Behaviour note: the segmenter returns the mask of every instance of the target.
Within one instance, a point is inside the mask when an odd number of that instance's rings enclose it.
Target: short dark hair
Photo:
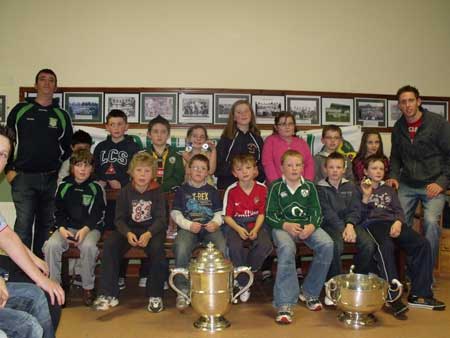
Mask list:
[[[199,161],[203,162],[207,164],[207,168],[209,172],[210,168],[210,166],[208,157],[202,154],[196,154],[190,159],[188,163],[188,167],[191,168],[193,162],[195,161]]]
[[[14,153],[15,139],[15,132],[10,128],[6,125],[0,124],[0,136],[6,137],[8,140],[10,144],[9,160],[8,161],[12,160],[12,158]]]
[[[375,154],[368,157],[364,160],[364,167],[367,171],[369,164],[378,161],[380,161],[384,166],[385,162],[385,157],[378,155]]]
[[[77,144],[87,144],[92,145],[93,143],[92,136],[91,138],[90,134],[80,129],[73,133],[71,145],[74,146]]]
[[[336,152],[334,152],[330,154],[325,159],[325,166],[327,166],[329,161],[332,160],[342,160],[344,168],[346,164],[346,160],[343,154]]]
[[[35,84],[37,84],[39,76],[44,73],[46,74],[50,74],[50,75],[54,76],[55,80],[55,85],[57,85],[57,77],[56,73],[52,70],[48,68],[44,68],[46,69],[42,69],[36,74],[35,79]]]
[[[202,125],[197,124],[197,125],[192,126],[188,129],[187,134],[187,138],[191,137],[194,130],[198,129],[202,129],[204,133],[207,140],[208,140],[208,135],[206,127],[205,127]]]
[[[398,101],[400,97],[403,93],[408,92],[413,92],[417,100],[420,96],[419,90],[415,87],[410,85],[406,85],[398,89],[396,96]]]
[[[275,116],[273,129],[273,133],[278,133],[275,126],[277,126],[279,123],[280,119],[284,117],[286,121],[288,118],[292,118],[294,125],[294,135],[298,132],[296,122],[295,115],[291,112],[285,111],[281,111]]]
[[[109,119],[114,117],[115,118],[121,118],[126,122],[124,123],[128,123],[127,118],[127,116],[124,111],[123,111],[119,109],[112,109],[108,114],[106,118],[106,123],[109,123]]]
[[[85,149],[80,149],[74,152],[73,152],[70,158],[70,164],[71,166],[75,165],[80,162],[88,164],[93,165],[93,156],[89,150]]]
[[[327,132],[330,131],[338,132],[339,133],[341,138],[342,138],[342,131],[340,127],[336,125],[332,124],[331,125],[327,125],[323,127],[322,132],[322,138],[325,138]]]
[[[170,126],[169,121],[160,115],[156,116],[156,117],[149,121],[147,130],[150,132],[154,125],[159,124],[160,124],[164,125],[167,129],[169,134],[170,134]]]

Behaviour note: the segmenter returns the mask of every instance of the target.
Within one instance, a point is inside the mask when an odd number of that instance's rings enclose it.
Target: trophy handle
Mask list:
[[[179,274],[183,275],[188,281],[189,279],[189,272],[187,269],[183,268],[174,268],[172,270],[168,281],[170,286],[177,294],[182,296],[183,297],[190,303],[191,303],[191,301],[190,297],[175,286],[174,281],[174,277]]]
[[[391,286],[389,286],[389,291],[392,292],[398,292],[397,296],[394,299],[389,301],[390,303],[394,302],[400,298],[402,294],[403,290],[403,285],[397,279],[393,279],[391,283],[396,285],[396,288],[394,289],[391,288]]]
[[[337,287],[337,285],[336,281],[332,278],[327,282],[325,284],[325,289],[326,295],[336,306],[337,300],[332,296],[332,292],[336,291]]]
[[[232,297],[231,302],[234,302],[239,296],[250,288],[253,283],[254,279],[254,277],[253,273],[250,268],[251,267],[242,266],[234,269],[234,279],[241,273],[245,273],[249,276],[249,280],[246,286],[242,289],[235,295]]]

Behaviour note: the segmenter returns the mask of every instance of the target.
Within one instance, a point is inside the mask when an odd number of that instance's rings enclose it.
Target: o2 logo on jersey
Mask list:
[[[106,163],[118,163],[121,165],[127,165],[128,159],[128,155],[126,151],[120,151],[116,149],[112,149],[107,152],[105,151],[101,151],[100,155],[101,161],[101,165],[103,165]]]
[[[131,216],[133,221],[138,222],[143,222],[151,219],[152,217],[151,218],[152,201],[137,200],[133,200],[132,203],[132,214]]]

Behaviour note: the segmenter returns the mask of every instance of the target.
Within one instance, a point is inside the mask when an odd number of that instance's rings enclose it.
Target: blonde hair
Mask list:
[[[145,151],[140,151],[134,155],[129,165],[129,167],[127,173],[131,176],[133,171],[139,166],[144,166],[151,167],[152,169],[152,178],[156,178],[156,163],[154,158],[152,155]]]
[[[232,169],[240,165],[244,165],[248,164],[255,167],[257,166],[256,160],[253,155],[249,154],[241,154],[234,156],[232,160]]]
[[[281,160],[281,166],[285,162],[288,157],[296,157],[301,159],[302,163],[304,163],[304,159],[303,155],[299,152],[295,150],[289,149],[291,150],[288,150],[282,155]]]

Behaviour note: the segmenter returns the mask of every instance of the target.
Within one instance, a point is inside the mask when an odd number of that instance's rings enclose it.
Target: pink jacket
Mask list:
[[[304,172],[303,176],[307,179],[313,181],[315,176],[314,171],[314,161],[307,143],[302,139],[298,137],[292,137],[291,143],[289,144],[277,134],[272,134],[265,139],[262,155],[262,162],[266,176],[267,182],[270,183],[282,176],[281,167],[281,157],[284,153],[286,151],[290,149],[300,152],[304,158]]]

